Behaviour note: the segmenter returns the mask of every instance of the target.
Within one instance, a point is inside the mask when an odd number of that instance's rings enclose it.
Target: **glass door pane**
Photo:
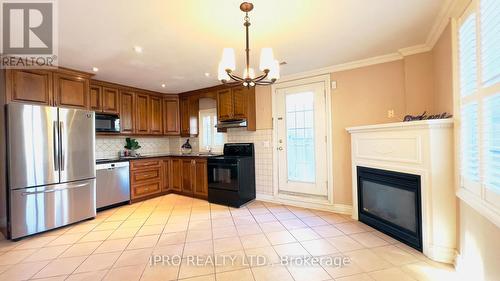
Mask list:
[[[315,157],[314,134],[314,92],[304,92],[302,93],[290,94],[286,95],[286,125],[287,147],[287,154],[288,180],[291,181],[314,183],[316,178],[315,171]]]

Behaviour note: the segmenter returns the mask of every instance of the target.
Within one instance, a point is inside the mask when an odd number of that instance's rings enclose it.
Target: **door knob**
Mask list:
[[[283,149],[283,147],[278,147],[278,150],[282,151]]]

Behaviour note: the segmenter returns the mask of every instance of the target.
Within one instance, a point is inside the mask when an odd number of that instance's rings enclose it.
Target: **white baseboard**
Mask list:
[[[457,253],[456,249],[441,247],[433,245],[429,245],[427,250],[424,254],[432,260],[439,262],[456,265],[458,261],[457,260]]]
[[[352,206],[344,204],[336,204],[316,203],[304,202],[293,200],[288,200],[276,197],[272,195],[268,194],[261,194],[257,193],[257,200],[267,202],[287,205],[317,210],[334,212],[335,213],[350,215],[352,214]]]

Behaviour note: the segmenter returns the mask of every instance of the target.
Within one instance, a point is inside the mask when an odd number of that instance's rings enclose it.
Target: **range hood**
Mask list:
[[[234,119],[230,120],[226,120],[218,122],[218,123],[216,126],[216,128],[234,128],[247,127],[247,120],[245,119]]]

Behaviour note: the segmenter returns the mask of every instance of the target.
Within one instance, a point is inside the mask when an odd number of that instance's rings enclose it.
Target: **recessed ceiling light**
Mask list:
[[[95,67],[92,67],[92,71],[97,72],[99,71],[99,68]]]
[[[133,48],[136,53],[143,53],[143,48],[140,46],[134,46]]]
[[[207,77],[210,77],[210,73],[206,72],[203,74]]]
[[[162,86],[160,87],[165,88],[166,86],[166,84],[164,83],[160,85]]]

